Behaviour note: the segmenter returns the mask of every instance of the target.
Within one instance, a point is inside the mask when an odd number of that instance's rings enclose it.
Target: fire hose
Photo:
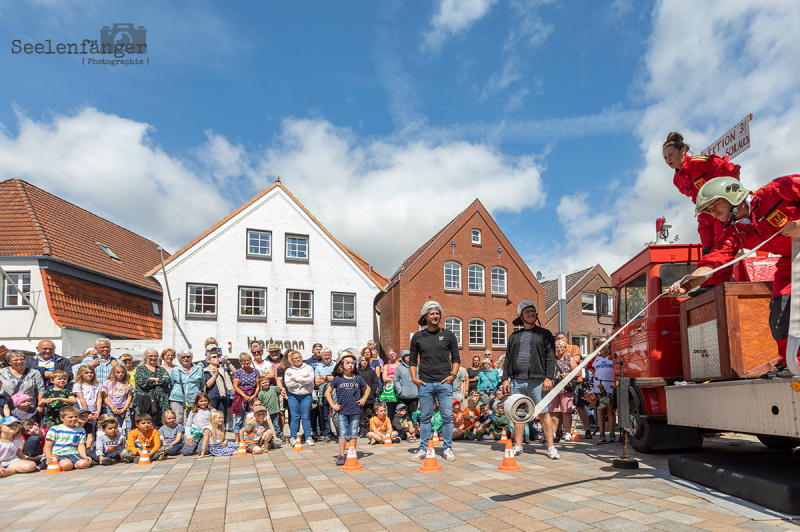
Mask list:
[[[661,298],[667,294],[663,293],[656,297],[588,356],[573,370],[553,387],[532,410],[532,401],[524,395],[516,394],[509,397],[506,411],[512,423],[525,423],[533,419],[541,413],[555,398],[610,342],[629,326]],[[787,354],[792,353],[796,356],[787,356],[787,366],[794,375],[800,376],[800,367],[796,355],[800,346],[800,238],[792,238],[792,281],[789,336]],[[708,278],[717,272],[733,265],[754,253],[773,238],[782,233],[775,233],[757,246],[732,260],[700,276],[687,275],[679,281],[680,285],[692,280]]]

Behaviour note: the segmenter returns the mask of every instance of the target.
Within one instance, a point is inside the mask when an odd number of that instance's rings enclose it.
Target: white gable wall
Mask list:
[[[312,343],[319,342],[335,351],[345,347],[362,347],[373,337],[373,301],[380,289],[320,228],[280,187],[276,187],[167,265],[168,281],[179,324],[196,355],[202,354],[204,339],[215,336],[225,352],[229,341],[234,355],[247,350],[247,339],[256,337],[260,340],[302,341],[305,347],[299,351],[310,357]],[[190,283],[218,285],[217,319],[186,318],[188,295],[187,287]],[[267,320],[255,321],[238,317],[239,287],[267,288]],[[313,323],[287,322],[287,289],[310,290],[314,292]],[[331,319],[331,292],[356,293],[356,325],[333,325]],[[272,231],[272,260],[247,258],[247,229]],[[285,260],[285,237],[287,233],[309,235],[309,259],[307,263],[299,263]],[[180,331],[174,325],[165,290],[163,312],[163,347],[183,348],[187,345]],[[165,288],[163,275],[160,270],[155,276]]]

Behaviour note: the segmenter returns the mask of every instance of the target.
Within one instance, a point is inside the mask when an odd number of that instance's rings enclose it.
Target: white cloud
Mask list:
[[[698,153],[749,112],[755,115],[751,125],[752,147],[735,161],[742,166],[742,181],[749,187],[756,188],[781,175],[797,172],[797,148],[800,142],[800,42],[793,36],[800,22],[800,4],[793,0],[719,0],[700,4],[686,0],[658,3],[653,14],[653,29],[639,87],[644,98],[650,102],[637,127],[644,162],[632,185],[619,187],[609,198],[594,198],[592,210],[608,212],[615,218],[601,234],[584,234],[575,228],[588,227],[594,220],[561,219],[566,238],[554,255],[560,258],[545,266],[549,275],[576,270],[599,261],[610,273],[640,250],[643,243],[654,238],[654,220],[664,214],[682,242],[698,242],[692,203],[672,186],[672,171],[662,162],[661,145],[668,131],[679,130]]]
[[[510,4],[514,11],[516,23],[509,32],[509,34],[506,44],[506,50],[513,50],[520,44],[526,44],[533,48],[541,45],[554,30],[554,26],[543,21],[538,12],[538,8],[543,5],[553,2],[555,0],[514,0]]]
[[[236,206],[221,196],[215,180],[198,176],[183,159],[167,154],[148,137],[151,126],[88,108],[71,115],[57,115],[49,122],[36,122],[18,111],[19,131],[16,137],[10,136],[3,127],[0,131],[0,180],[18,177],[159,243],[172,253],[225,215]]]
[[[450,37],[469,30],[475,22],[484,16],[498,0],[439,0],[438,11],[431,17],[430,28],[424,34],[423,50],[429,49],[438,54],[441,50],[442,44]]]
[[[512,83],[521,79],[523,77],[519,74],[518,61],[517,56],[511,56],[506,61],[501,72],[492,74],[482,92],[481,99],[485,99],[496,94],[497,92],[506,88]]]

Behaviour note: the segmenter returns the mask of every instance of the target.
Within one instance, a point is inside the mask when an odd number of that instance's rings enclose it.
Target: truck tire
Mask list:
[[[770,448],[776,450],[790,450],[796,447],[800,446],[800,440],[787,437],[768,435],[757,435],[757,437],[761,443]]]
[[[640,417],[637,404],[633,397],[629,397],[629,424],[630,428],[629,441],[634,450],[643,453],[652,453],[652,437],[650,423],[646,418]]]

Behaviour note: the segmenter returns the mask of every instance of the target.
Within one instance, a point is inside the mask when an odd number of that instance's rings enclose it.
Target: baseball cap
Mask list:
[[[0,418],[0,425],[9,425],[15,423],[20,423],[20,421],[17,417],[13,416],[5,416],[7,417]]]
[[[78,414],[87,413],[92,413],[89,409],[83,408],[79,408],[78,410]]]
[[[255,406],[253,409],[253,413],[261,412],[265,412],[268,410],[263,406]]]
[[[210,344],[206,347],[206,351],[217,350],[219,350],[219,347],[215,344]]]
[[[461,403],[461,400],[460,400],[456,398],[453,399],[453,404]]]
[[[406,410],[407,408],[406,404],[400,403],[396,406],[395,410],[396,412],[402,410]]]
[[[312,350],[317,347],[323,348],[321,347],[323,347],[321,343],[314,343],[312,347]]]

